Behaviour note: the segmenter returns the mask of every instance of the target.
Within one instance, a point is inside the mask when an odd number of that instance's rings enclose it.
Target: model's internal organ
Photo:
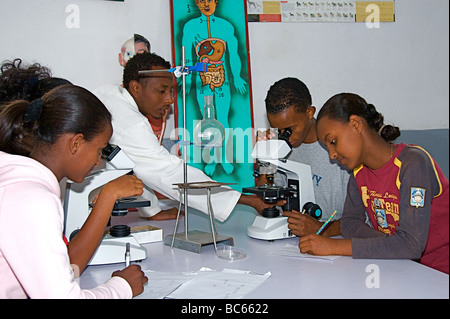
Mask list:
[[[199,63],[200,62],[209,64],[208,71],[200,74],[203,86],[208,85],[210,86],[211,90],[213,90],[217,87],[222,86],[225,81],[225,74],[222,58],[226,50],[226,46],[225,42],[220,39],[216,38],[208,38],[198,43],[196,49]]]

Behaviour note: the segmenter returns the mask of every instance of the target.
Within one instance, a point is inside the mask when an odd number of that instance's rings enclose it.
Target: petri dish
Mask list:
[[[247,254],[246,253],[245,251],[239,248],[233,246],[227,245],[217,245],[216,255],[220,258],[232,261],[235,260],[239,260],[245,258]]]

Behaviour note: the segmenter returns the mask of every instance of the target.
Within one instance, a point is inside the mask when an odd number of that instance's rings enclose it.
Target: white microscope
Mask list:
[[[315,218],[320,219],[322,212],[319,206],[315,203],[315,199],[312,178],[311,169],[309,165],[296,162],[284,159],[290,154],[292,148],[288,139],[292,131],[288,129],[277,139],[273,139],[257,142],[252,152],[252,157],[258,160],[262,163],[269,163],[275,165],[278,171],[285,173],[287,177],[287,186],[275,186],[267,185],[245,188],[241,191],[244,193],[253,193],[263,198],[264,202],[269,203],[275,203],[281,199],[286,200],[286,204],[282,207],[284,211],[294,210],[306,213]],[[267,240],[272,240],[295,237],[288,227],[287,217],[282,216],[278,207],[264,209],[261,215],[257,215],[252,225],[247,228],[247,235],[253,238]]]
[[[64,203],[64,234],[69,241],[73,238],[82,226],[90,214],[91,210],[89,203],[89,198],[92,193],[110,181],[129,173],[134,169],[135,163],[117,146],[108,145],[102,152],[102,163],[105,168],[94,171],[81,183],[75,183],[69,179],[66,184]],[[110,226],[109,233],[105,234],[100,243],[96,251],[88,264],[93,265],[117,263],[125,262],[125,255],[128,250],[127,243],[129,243],[129,249],[130,261],[139,261],[147,258],[147,252],[130,233],[130,227],[124,225]],[[127,214],[129,208],[150,206],[149,200],[135,200],[135,198],[125,198],[117,201],[112,212],[112,216],[123,216]]]

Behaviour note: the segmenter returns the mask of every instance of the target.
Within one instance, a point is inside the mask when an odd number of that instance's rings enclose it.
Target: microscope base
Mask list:
[[[247,228],[247,235],[253,238],[265,240],[273,240],[287,238],[296,237],[292,233],[290,229],[288,228],[287,217],[282,217],[268,218],[261,216],[256,216],[256,217],[252,225]]]
[[[99,246],[88,264],[89,265],[100,265],[105,264],[124,263],[125,261],[126,244],[130,242],[130,261],[139,261],[143,260],[147,258],[147,252],[146,248],[142,247],[134,237],[130,235],[125,237],[114,237],[108,234],[103,237],[103,238],[99,245]]]
[[[175,234],[175,238],[174,242],[173,247],[180,249],[186,250],[191,252],[200,253],[202,246],[210,244],[214,244],[214,240],[212,234],[210,233],[195,230],[188,232],[187,237],[184,232]],[[234,241],[232,237],[228,237],[217,234],[215,234],[215,239],[216,243],[220,243],[232,246],[234,246]],[[164,241],[165,245],[171,246],[173,235],[174,234],[166,236]]]

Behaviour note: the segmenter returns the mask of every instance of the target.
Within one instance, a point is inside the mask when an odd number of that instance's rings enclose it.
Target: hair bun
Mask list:
[[[378,131],[378,134],[381,135],[382,133],[382,132],[387,125],[385,124],[384,123]]]
[[[24,114],[24,120],[27,122],[32,122],[36,121],[40,118],[44,104],[43,100],[39,98],[32,101],[28,107]]]
[[[388,142],[392,142],[394,141],[401,135],[400,130],[398,127],[391,125],[387,124],[389,125],[383,125],[379,132],[379,134],[382,138]]]

